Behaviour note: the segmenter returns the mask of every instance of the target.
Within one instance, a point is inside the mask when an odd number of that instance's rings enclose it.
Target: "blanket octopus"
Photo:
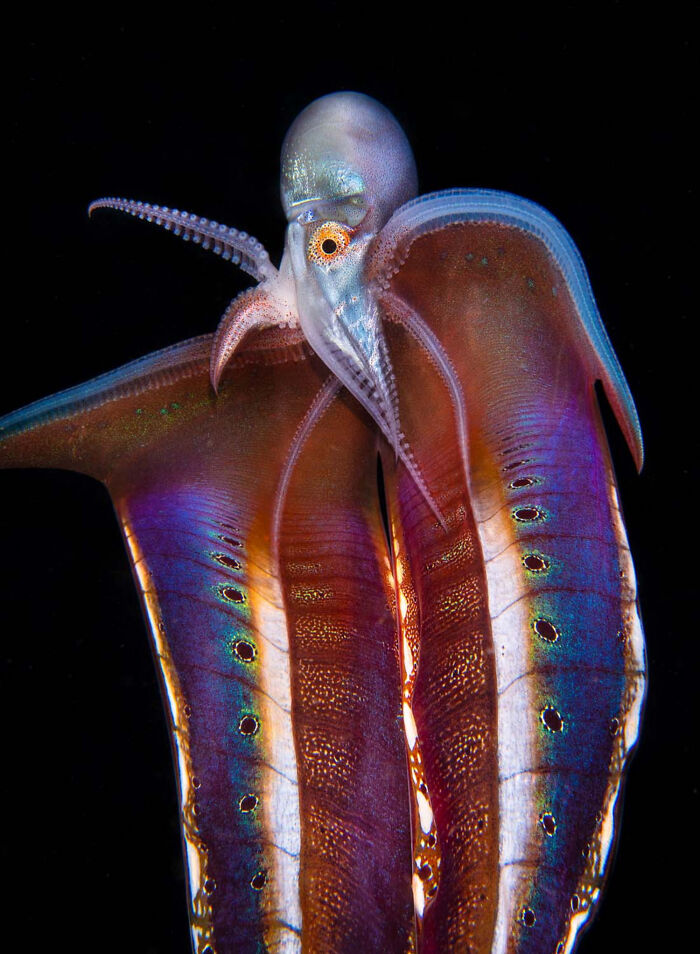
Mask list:
[[[105,483],[113,500],[147,618],[172,737],[187,873],[192,945],[196,954],[241,952],[570,954],[597,903],[613,844],[622,776],[638,734],[645,684],[645,661],[632,566],[594,384],[600,380],[639,469],[644,452],[634,403],[599,316],[582,261],[570,237],[550,214],[530,201],[497,190],[457,189],[418,196],[414,158],[401,127],[383,106],[361,93],[336,93],[315,101],[294,121],[282,148],[281,195],[288,226],[279,269],[254,237],[196,215],[132,200],[100,199],[90,209],[114,208],[155,223],[240,265],[257,283],[230,303],[215,334],[184,341],[6,416],[0,422],[0,463],[7,467],[60,467],[83,472]]]

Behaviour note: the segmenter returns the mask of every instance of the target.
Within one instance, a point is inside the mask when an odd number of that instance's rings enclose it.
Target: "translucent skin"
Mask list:
[[[328,216],[354,227],[366,218],[365,228],[377,232],[396,209],[417,194],[417,172],[411,148],[403,131],[390,112],[373,98],[358,93],[346,92],[323,96],[304,109],[291,126],[282,147],[281,170],[281,196],[286,217],[291,223],[308,207],[320,218],[324,209]]]
[[[293,123],[282,149],[281,194],[288,225],[285,250],[293,272],[299,320],[304,335],[320,358],[367,410],[407,468],[436,515],[442,517],[403,437],[395,395],[396,386],[373,288],[366,281],[367,256],[373,240],[395,210],[415,195],[418,180],[410,144],[391,114],[372,98],[356,93],[340,93],[323,97],[307,107]],[[325,256],[316,250],[315,235],[337,223],[335,250]]]

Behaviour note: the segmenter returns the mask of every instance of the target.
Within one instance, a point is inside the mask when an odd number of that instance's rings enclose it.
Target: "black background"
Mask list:
[[[311,99],[337,89],[358,89],[377,97],[395,113],[414,145],[422,192],[456,186],[483,186],[515,192],[540,202],[562,220],[583,253],[605,324],[638,402],[648,461],[639,479],[615,429],[611,438],[637,571],[648,644],[650,683],[641,743],[630,770],[619,849],[598,918],[580,946],[581,954],[678,948],[686,924],[694,917],[684,859],[697,832],[697,756],[690,725],[698,675],[695,625],[691,625],[691,544],[698,524],[691,488],[697,366],[690,334],[690,181],[689,29],[671,4],[647,20],[632,3],[560,4],[550,13],[526,11],[517,21],[505,7],[479,18],[467,7],[392,11],[331,3],[284,9],[205,4],[151,23],[115,8],[114,19],[22,17],[6,31],[4,58],[9,69],[3,211],[6,254],[0,412],[7,411],[184,338],[213,330],[228,300],[248,283],[234,268],[145,224],[104,212],[88,222],[85,206],[96,196],[116,194],[178,206],[253,232],[278,260],[285,230],[278,197],[278,148],[291,121]],[[2,554],[3,870],[9,875],[2,938],[7,951],[44,951],[67,942],[68,950],[184,954],[189,948],[174,780],[153,665],[120,536],[104,489],[67,472],[3,473],[0,503]]]

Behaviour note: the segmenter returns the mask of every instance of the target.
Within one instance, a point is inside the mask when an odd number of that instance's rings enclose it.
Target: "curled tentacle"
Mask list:
[[[285,303],[271,293],[267,287],[262,286],[242,292],[230,303],[220,321],[212,345],[210,360],[210,380],[215,393],[218,393],[218,384],[226,366],[244,338],[253,330],[276,326],[281,327],[293,327],[299,324],[296,315]]]
[[[188,241],[192,241],[234,263],[258,281],[275,278],[278,273],[264,247],[258,240],[244,232],[187,212],[139,201],[113,197],[106,197],[93,201],[87,210],[90,216],[95,209],[106,208],[118,210],[161,226]]]

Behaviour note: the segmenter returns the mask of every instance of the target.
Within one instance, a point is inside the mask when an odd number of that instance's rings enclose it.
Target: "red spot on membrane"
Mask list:
[[[580,907],[580,899],[578,895],[574,894],[571,899],[571,908],[574,913],[578,911]]]
[[[225,554],[219,554],[214,554],[214,559],[221,565],[231,569],[240,569],[241,566],[240,562],[229,556]]]
[[[539,820],[540,824],[547,836],[551,837],[555,834],[557,825],[555,817],[550,812],[545,812],[540,815]]]
[[[502,471],[507,472],[516,469],[519,467],[532,462],[534,460],[531,458],[527,458],[525,459],[521,459],[504,466]]]
[[[620,722],[618,718],[614,717],[610,720],[609,727],[610,736],[614,737],[618,735],[620,731]]]
[[[529,476],[517,478],[508,483],[511,489],[519,489],[532,486],[539,482],[537,478]]]
[[[238,728],[241,735],[250,736],[256,734],[259,728],[259,720],[254,716],[250,715],[246,715],[241,718]]]
[[[531,522],[545,519],[545,515],[544,511],[537,507],[522,507],[513,511],[513,517],[519,522]]]
[[[561,714],[552,706],[548,706],[543,709],[540,714],[541,720],[547,730],[554,733],[560,733],[563,729],[564,723]]]
[[[192,777],[192,784],[193,788],[198,789],[200,788],[202,784],[201,780],[197,777]]]
[[[421,880],[426,881],[431,878],[433,873],[431,865],[426,863],[421,866],[418,870],[418,875]]]
[[[548,620],[539,616],[533,622],[533,628],[535,632],[540,638],[549,643],[554,643],[559,640],[560,634],[556,627]]]
[[[211,878],[207,878],[204,883],[204,889],[206,893],[210,895],[213,894],[216,889],[216,881]]]
[[[548,560],[538,554],[531,553],[524,556],[522,561],[524,566],[530,571],[536,573],[542,572],[548,569],[550,564]]]
[[[238,659],[246,663],[252,662],[255,658],[256,654],[256,650],[254,645],[248,641],[240,639],[236,641],[233,648]]]
[[[254,890],[259,891],[264,887],[267,882],[267,875],[265,871],[261,870],[251,879],[250,885]]]
[[[223,598],[230,602],[239,604],[245,602],[245,596],[241,591],[233,587],[226,586],[221,588],[221,594]]]
[[[256,795],[250,793],[243,796],[239,801],[239,810],[243,813],[250,813],[258,806],[259,800]]]
[[[523,925],[527,927],[533,927],[537,919],[533,910],[529,908],[524,908],[521,912],[520,919]]]
[[[225,535],[218,535],[218,538],[230,546],[235,547],[242,547],[242,543],[239,539],[235,538]]]

